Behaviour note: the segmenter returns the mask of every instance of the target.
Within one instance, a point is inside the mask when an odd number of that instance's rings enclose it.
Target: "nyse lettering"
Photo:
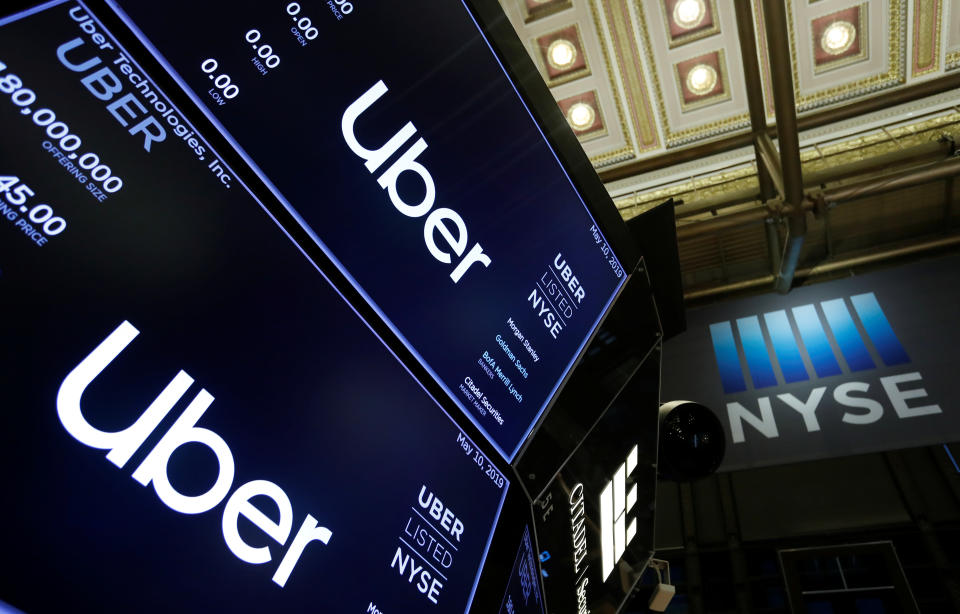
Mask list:
[[[845,411],[839,419],[847,425],[865,425],[875,423],[883,417],[885,405],[891,408],[898,418],[903,419],[942,413],[938,404],[924,403],[919,400],[927,397],[926,391],[914,382],[922,382],[922,376],[918,371],[878,378],[878,382],[852,381],[836,385],[828,395],[828,387],[821,386],[810,389],[805,399],[791,393],[779,394],[774,397],[780,403],[776,406],[790,409],[798,413],[808,433],[820,431],[822,415],[817,413],[821,406],[830,403],[829,398]],[[744,422],[768,439],[780,437],[774,410],[773,399],[769,396],[763,396],[756,399],[757,412],[740,402],[727,402],[731,436],[734,443],[742,443],[746,440]]]
[[[419,138],[390,165],[377,179],[378,184],[387,191],[391,202],[398,211],[407,217],[420,218],[426,215],[423,230],[423,239],[430,254],[441,263],[452,264],[451,253],[458,258],[462,257],[450,274],[451,281],[457,285],[473,264],[479,264],[486,268],[491,264],[491,259],[476,242],[464,257],[468,241],[468,231],[463,218],[455,211],[445,207],[434,209],[436,190],[432,175],[416,158],[428,148],[424,138]],[[383,81],[378,81],[369,90],[348,106],[342,117],[341,126],[342,135],[351,151],[365,161],[364,165],[371,174],[376,172],[404,146],[418,131],[410,121],[376,150],[368,149],[359,143],[354,130],[357,119],[389,90]],[[419,203],[409,204],[399,193],[398,180],[404,172],[418,176],[424,188],[424,195]],[[437,242],[438,233],[442,241],[440,246]]]
[[[564,324],[551,305],[545,295],[538,288],[534,288],[528,296],[527,300],[553,339],[557,339],[564,328]]]
[[[151,484],[162,503],[178,513],[193,515],[210,511],[226,498],[234,482],[235,466],[233,454],[227,442],[214,431],[195,425],[215,400],[211,394],[202,388],[132,474],[133,479],[143,486]],[[106,459],[118,468],[123,468],[183,396],[194,381],[186,372],[180,371],[143,413],[128,428],[113,432],[101,431],[87,421],[82,412],[81,398],[87,388],[126,348],[140,332],[125,320],[67,375],[59,389],[56,402],[59,419],[68,433],[83,445],[107,451]],[[243,516],[282,548],[292,532],[293,515],[291,501],[279,486],[266,480],[254,480],[239,486],[227,500],[221,522],[223,537],[228,547],[236,557],[250,564],[263,564],[272,560],[273,554],[267,546],[250,546],[238,531],[239,516]],[[200,495],[183,495],[170,481],[168,466],[171,456],[182,446],[189,443],[203,445],[215,456],[218,466],[217,478],[208,490]],[[308,513],[271,578],[281,587],[285,585],[307,546],[316,541],[326,545],[333,534]],[[279,521],[274,522],[250,500],[260,496],[270,498],[279,511]]]
[[[427,599],[433,603],[438,605],[438,597],[443,587],[443,583],[432,575],[431,570],[426,568],[424,564],[418,563],[414,556],[405,552],[402,546],[398,546],[391,564],[391,568],[395,568],[401,576],[405,578],[408,582],[416,587],[419,592],[425,595]]]

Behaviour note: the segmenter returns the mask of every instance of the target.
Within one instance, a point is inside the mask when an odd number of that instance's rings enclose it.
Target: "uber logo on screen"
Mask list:
[[[627,524],[627,514],[637,502],[637,484],[633,484],[628,492],[626,486],[629,477],[636,468],[638,461],[638,447],[634,446],[600,494],[602,574],[604,582],[614,569],[616,563],[622,556],[627,546],[636,535],[636,517]]]
[[[883,367],[893,367],[910,363],[910,358],[900,342],[873,292],[851,296],[764,313],[761,317],[753,315],[735,319],[737,338],[730,320],[710,324],[709,330],[724,394],[739,399],[726,403],[733,443],[745,442],[744,422],[769,439],[779,437],[779,432],[773,410],[772,399],[799,413],[808,432],[819,431],[821,427],[816,412],[827,393],[828,386],[816,386],[808,390],[806,399],[795,397],[796,386],[781,394],[772,393],[755,398],[758,412],[740,402],[750,383],[754,391],[836,376],[852,376]],[[908,402],[927,396],[926,390],[909,384],[923,379],[918,370],[864,381],[846,381],[835,386],[832,392],[833,400],[841,406],[857,410],[844,413],[841,419],[845,423],[855,425],[873,424],[884,415],[884,400],[900,419],[940,413],[940,406],[933,404],[919,406]],[[874,394],[876,382],[886,398]],[[745,369],[741,363],[741,352],[745,361]],[[773,351],[768,351],[767,336]],[[812,370],[808,369],[804,353]]]
[[[202,388],[133,473],[132,478],[143,486],[152,485],[160,501],[176,512],[193,515],[208,512],[226,499],[234,481],[235,471],[234,457],[227,442],[215,431],[195,425],[215,400],[211,393]],[[56,399],[58,416],[66,431],[79,442],[94,449],[109,450],[106,459],[119,468],[123,467],[141,447],[195,381],[182,369],[138,418],[127,428],[112,432],[103,431],[90,424],[83,415],[81,398],[87,388],[129,345],[140,332],[125,320],[79,363],[63,380]],[[238,487],[226,501],[221,524],[224,540],[235,556],[249,564],[264,564],[273,558],[268,546],[253,547],[246,543],[238,530],[239,516],[243,516],[282,547],[286,544],[293,527],[292,505],[287,495],[278,485],[266,480],[253,480]],[[198,495],[184,495],[171,483],[168,468],[170,458],[179,447],[190,443],[203,445],[214,454],[218,467],[217,477],[207,491]],[[311,514],[307,514],[293,540],[273,574],[272,580],[281,587],[285,585],[306,547],[315,540],[327,545],[333,533],[328,528],[320,526]],[[268,496],[279,509],[279,521],[272,520],[251,501],[256,496]]]
[[[425,139],[419,138],[382,173],[377,180],[382,189],[387,190],[391,204],[406,217],[419,218],[426,215],[423,231],[423,238],[429,252],[436,260],[451,265],[451,252],[458,258],[464,256],[449,275],[455,285],[473,264],[479,263],[486,269],[492,262],[479,243],[475,243],[468,253],[463,255],[468,243],[468,232],[464,220],[457,212],[445,207],[434,209],[436,190],[432,174],[417,159],[428,147]],[[355,134],[355,124],[359,117],[389,91],[382,79],[347,107],[341,119],[341,132],[346,143],[353,153],[364,160],[364,165],[371,174],[375,172],[398,152],[418,132],[413,123],[408,122],[376,150],[371,150],[360,144]],[[406,172],[418,176],[425,192],[420,203],[411,204],[402,197],[397,184],[400,176]],[[437,232],[443,238],[443,244],[437,245]]]

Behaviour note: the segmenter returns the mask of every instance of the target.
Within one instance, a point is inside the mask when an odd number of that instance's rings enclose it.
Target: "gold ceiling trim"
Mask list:
[[[626,146],[616,150],[588,157],[595,168],[600,168],[618,163],[635,157],[637,153],[629,128],[626,121],[616,80],[616,73],[610,59],[606,44],[606,38],[603,33],[602,24],[597,5],[597,0],[590,0],[590,5],[594,26],[601,51],[617,114],[618,121],[623,135]]]
[[[619,210],[634,209],[637,211],[631,211],[631,217],[657,205],[670,198],[687,194],[695,194],[697,200],[739,190],[758,187],[756,168],[752,165],[700,178],[694,177],[684,182],[640,194],[623,197],[614,202]]]
[[[618,66],[623,67],[620,74],[623,81],[628,106],[639,143],[640,152],[660,148],[660,140],[639,53],[630,23],[628,8],[625,3],[619,2],[611,3],[611,0],[600,0],[602,4],[603,18],[610,32]],[[599,31],[600,25],[597,9],[599,2],[590,2]]]
[[[952,69],[960,67],[960,51],[957,51],[946,54],[945,69]]]
[[[801,151],[802,170],[803,174],[821,171],[831,167],[842,166],[878,156],[922,145],[937,139],[945,133],[960,141],[960,111],[928,119],[914,124],[896,127]],[[746,189],[758,188],[755,163],[703,177],[695,177],[683,182],[645,192],[639,192],[616,199],[615,203],[624,218],[631,217],[672,197],[683,197],[687,204],[693,204],[700,200]]]
[[[652,73],[655,93],[666,139],[666,148],[676,147],[700,139],[721,134],[749,125],[749,113],[744,113],[678,131],[672,129],[669,122],[657,68],[653,66]],[[651,59],[651,64],[654,57],[642,0],[634,0],[634,5],[637,11],[643,41],[647,57]]]
[[[847,164],[906,149],[935,140],[945,133],[949,134],[955,138],[960,138],[960,113],[954,112],[949,114],[928,119],[911,125],[889,128],[884,131],[871,133],[852,139],[819,147],[819,151],[815,149],[801,152],[801,161],[805,164],[803,172],[815,172],[834,166]]]
[[[888,21],[889,26],[888,37],[888,70],[854,82],[840,85],[804,95],[798,92],[795,99],[797,110],[802,112],[844,100],[859,95],[873,92],[903,84],[906,79],[905,42],[906,36],[906,0],[889,0]],[[792,68],[795,87],[800,83],[795,29],[792,24],[788,28],[791,50]],[[793,14],[793,0],[786,0],[788,14]]]
[[[943,7],[942,0],[914,0],[914,11],[915,15],[914,28],[914,41],[912,71],[912,76],[916,77],[937,71],[939,67]]]
[[[591,164],[597,169],[613,165],[631,159],[635,157],[635,150],[631,147],[625,147],[620,149],[590,157]]]

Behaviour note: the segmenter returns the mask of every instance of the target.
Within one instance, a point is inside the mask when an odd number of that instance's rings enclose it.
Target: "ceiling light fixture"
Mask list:
[[[832,55],[838,55],[847,51],[852,45],[856,38],[857,32],[855,26],[849,22],[840,20],[832,23],[824,30],[820,40],[820,44],[823,50]]]
[[[583,102],[578,102],[569,107],[567,114],[567,119],[571,126],[576,130],[584,130],[593,125],[596,117],[596,112],[592,106]]]
[[[698,26],[703,20],[706,14],[706,7],[703,0],[681,0],[674,5],[673,15],[673,19],[677,26],[685,29],[689,29]]]
[[[702,96],[712,91],[715,87],[718,80],[718,76],[716,70],[711,66],[704,64],[698,64],[691,69],[687,74],[686,83],[688,90],[692,93],[698,96]]]
[[[570,41],[561,38],[555,40],[548,45],[547,55],[548,61],[553,68],[560,70],[568,68],[574,63],[577,57],[577,49]]]

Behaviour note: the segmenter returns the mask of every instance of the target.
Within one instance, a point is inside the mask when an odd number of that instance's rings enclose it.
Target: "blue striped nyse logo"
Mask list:
[[[780,384],[774,364],[779,365],[783,384],[810,380],[812,375],[821,378],[842,374],[841,358],[850,373],[878,368],[868,348],[868,342],[886,367],[907,363],[910,359],[893,331],[874,294],[870,292],[851,296],[848,301],[842,298],[794,307],[790,311],[780,310],[762,314],[762,319],[756,315],[739,318],[735,321],[739,347],[731,321],[718,322],[710,325],[709,329],[725,395],[746,391],[748,374],[755,390]],[[769,352],[763,329],[765,329],[774,353]],[[803,358],[804,351],[814,374],[809,372]],[[746,369],[742,368],[740,352],[745,357]],[[853,314],[859,319],[859,328]]]

